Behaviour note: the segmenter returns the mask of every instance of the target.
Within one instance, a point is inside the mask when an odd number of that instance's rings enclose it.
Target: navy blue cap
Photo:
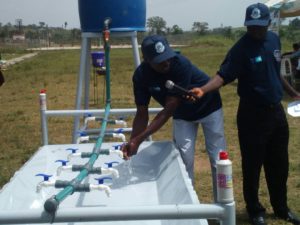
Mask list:
[[[246,15],[244,25],[247,26],[268,26],[270,21],[270,14],[269,9],[266,5],[261,3],[256,3],[258,4],[253,4],[247,7],[246,11]]]
[[[176,54],[169,45],[167,41],[163,36],[157,35],[153,35],[151,36],[147,36],[143,41],[141,45],[141,49],[145,60],[151,63],[157,64],[169,59],[175,56]]]

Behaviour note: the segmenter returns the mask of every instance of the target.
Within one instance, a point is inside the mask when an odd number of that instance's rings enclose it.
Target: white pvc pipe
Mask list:
[[[0,211],[0,224],[12,224],[41,223],[76,222],[108,221],[118,221],[141,220],[152,220],[181,219],[213,219],[226,220],[225,208],[221,205],[207,204],[200,204],[198,205],[191,204],[187,205],[166,205],[144,206],[108,207],[97,207],[75,208],[58,209],[54,217],[47,213],[40,210],[8,211]],[[224,225],[235,225],[235,223],[224,223]]]
[[[121,133],[128,133],[132,132],[132,128],[109,128],[105,130],[105,133],[119,133],[117,132]],[[100,129],[88,129],[83,131],[87,134],[98,134],[100,131]],[[121,129],[121,132],[120,131]]]
[[[105,111],[104,109],[90,109],[86,110],[49,110],[45,111],[46,116],[82,116],[88,113],[91,114],[93,114],[95,116],[104,115]],[[123,114],[130,115],[135,115],[136,113],[136,109],[134,108],[129,108],[127,109],[111,109],[110,111],[110,115],[125,115]],[[149,108],[149,113],[152,114],[157,113],[163,109],[161,108]]]
[[[41,123],[42,139],[42,143],[43,145],[47,145],[48,143],[48,127],[46,113],[45,113],[47,110],[46,97],[46,93],[40,93],[40,113]]]
[[[77,110],[41,110],[41,121],[42,131],[43,145],[47,145],[48,143],[48,130],[47,117],[54,116],[75,116],[74,124],[74,128],[79,126],[79,121],[75,118],[79,118],[79,116],[83,116],[86,114],[92,114],[95,116],[102,116],[106,113],[104,109],[89,109],[85,110],[79,109]],[[136,113],[136,108],[129,108],[125,109],[111,109],[110,111],[110,115],[125,115],[123,114],[130,115],[135,115]],[[149,114],[155,114],[162,110],[162,108],[148,108]],[[75,142],[76,144],[76,139]]]

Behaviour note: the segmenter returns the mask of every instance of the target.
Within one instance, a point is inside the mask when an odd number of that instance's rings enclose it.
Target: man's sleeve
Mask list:
[[[137,105],[149,105],[150,100],[151,96],[149,90],[147,86],[140,77],[141,77],[141,71],[138,69],[137,69],[134,74],[133,78],[132,79],[133,85],[133,89],[135,101],[136,106]]]
[[[224,82],[224,86],[225,85],[233,81],[237,78],[238,74],[241,74],[243,70],[242,54],[241,56],[238,51],[236,51],[233,49],[231,49],[227,54],[224,60],[221,65],[219,71],[216,73],[219,75],[223,78]]]

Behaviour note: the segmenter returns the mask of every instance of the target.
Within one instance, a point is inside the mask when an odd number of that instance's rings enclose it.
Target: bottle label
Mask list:
[[[220,174],[218,174],[217,177],[218,187],[223,188],[232,188],[233,186],[232,179],[232,175]]]

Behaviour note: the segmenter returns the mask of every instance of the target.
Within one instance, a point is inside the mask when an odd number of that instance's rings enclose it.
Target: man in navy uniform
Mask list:
[[[4,84],[5,80],[1,70],[1,67],[0,69],[0,87]]]
[[[270,15],[268,7],[260,2],[249,6],[246,11],[246,17],[244,25],[247,27],[247,33],[231,48],[216,75],[210,82],[199,88],[195,88],[190,91],[199,96],[204,96],[212,91],[237,79],[238,83],[237,92],[240,98],[239,106],[237,116],[238,133],[242,160],[243,182],[243,192],[247,210],[251,224],[258,225],[263,225],[267,224],[265,220],[265,209],[260,202],[258,196],[261,168],[264,167],[265,175],[269,192],[271,204],[273,208],[275,216],[297,225],[300,224],[300,220],[290,210],[287,205],[287,182],[289,165],[288,158],[288,150],[289,130],[285,112],[281,104],[283,93],[283,87],[292,97],[299,98],[300,96],[280,75],[281,46],[279,38],[275,33],[268,31],[268,27],[270,23]]]
[[[173,51],[164,37],[157,35],[152,35],[145,38],[141,44],[141,48],[144,60],[134,73],[133,78],[134,95],[137,108],[137,112],[133,122],[133,130],[129,142],[123,146],[123,150],[125,157],[130,157],[136,153],[140,144],[148,137],[157,131],[167,122],[170,117],[173,117],[173,135],[175,144],[178,148],[185,164],[190,178],[194,180],[194,159],[195,143],[199,124],[201,124],[205,138],[206,150],[209,156],[212,172],[214,196],[215,201],[217,200],[216,185],[216,163],[219,151],[226,149],[224,133],[222,104],[219,92],[217,90],[210,93],[203,98],[196,102],[189,101],[183,97],[183,93],[174,90],[170,90],[165,87],[166,81],[170,80],[175,84],[183,88],[188,89],[206,84],[210,78],[195,66],[184,56]],[[148,125],[149,120],[148,107],[152,96],[163,108]]]

